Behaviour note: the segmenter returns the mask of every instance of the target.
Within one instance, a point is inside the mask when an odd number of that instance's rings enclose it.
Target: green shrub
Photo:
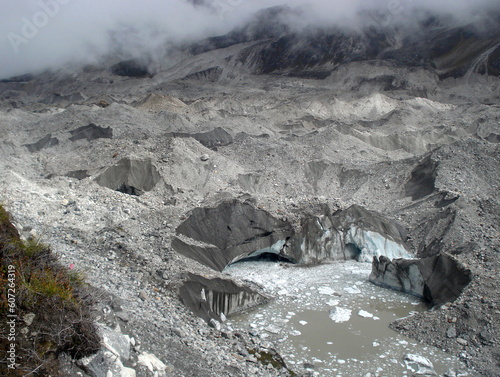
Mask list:
[[[97,352],[100,347],[100,341],[95,323],[92,316],[93,300],[83,274],[62,266],[48,246],[43,244],[38,240],[22,241],[17,231],[10,221],[10,216],[0,204],[0,284],[2,288],[0,294],[0,376],[23,376],[28,374],[35,376],[57,375],[58,367],[57,357],[62,353],[66,353],[75,358],[80,358]],[[11,355],[7,351],[15,346],[15,369],[8,359]],[[34,315],[31,323],[24,321]]]

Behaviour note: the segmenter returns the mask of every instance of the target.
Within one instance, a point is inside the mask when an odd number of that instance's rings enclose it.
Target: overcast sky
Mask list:
[[[268,0],[71,0],[16,0],[3,2],[0,17],[0,78],[48,68],[56,68],[68,62],[91,62],[106,53],[110,52],[119,44],[138,54],[144,51],[153,51],[167,40],[175,42],[198,39],[227,32],[239,24],[257,10],[266,7],[286,4],[293,7],[307,3],[309,18],[307,22],[335,23],[352,19],[360,8],[376,8],[387,14],[397,14],[410,11],[411,7],[419,6],[435,10],[451,11],[463,19],[473,18],[475,13],[489,6],[499,6],[500,0],[311,0],[294,0],[290,1]],[[192,2],[206,4],[210,6],[193,6]]]

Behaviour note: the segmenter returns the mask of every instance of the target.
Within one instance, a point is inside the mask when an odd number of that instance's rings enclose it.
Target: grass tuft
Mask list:
[[[62,353],[66,353],[75,358],[87,356],[97,352],[100,347],[100,340],[92,314],[93,301],[83,273],[64,268],[48,246],[36,239],[22,241],[17,231],[11,222],[7,212],[0,204],[0,318],[16,318],[15,334],[4,319],[0,323],[0,375],[17,377],[26,375],[43,376],[58,373],[57,357]],[[7,359],[10,355],[6,352],[13,344],[16,350],[15,369]],[[29,324],[23,319],[34,314],[33,321]]]

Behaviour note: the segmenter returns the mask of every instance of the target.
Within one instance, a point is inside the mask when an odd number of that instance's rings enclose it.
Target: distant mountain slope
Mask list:
[[[233,61],[257,74],[279,74],[317,78],[323,78],[329,75],[335,68],[344,63],[377,59],[389,61],[400,67],[425,67],[436,71],[441,78],[464,76],[470,69],[480,73],[498,76],[500,63],[500,15],[494,15],[484,22],[458,26],[450,19],[429,14],[418,25],[399,23],[395,23],[385,26],[376,25],[376,15],[366,12],[361,15],[362,25],[372,25],[368,27],[354,27],[347,29],[334,26],[328,27],[309,26],[300,30],[292,28],[290,20],[300,18],[298,11],[285,6],[271,8],[258,12],[248,24],[223,36],[213,37],[192,45],[187,49],[191,54],[196,55],[244,43],[256,42],[242,50]]]

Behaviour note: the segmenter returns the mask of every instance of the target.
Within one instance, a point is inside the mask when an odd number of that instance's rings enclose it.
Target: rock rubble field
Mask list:
[[[71,72],[53,71],[0,83],[0,199],[23,239],[35,238],[51,246],[63,265],[85,273],[97,299],[95,314],[103,341],[100,353],[77,361],[59,355],[63,376],[306,376],[314,372],[285,365],[272,342],[251,334],[247,329],[229,331],[223,322],[226,316],[273,299],[258,286],[221,274],[224,267],[238,260],[270,253],[302,266],[347,259],[375,261],[371,279],[377,284],[413,293],[434,303],[432,309],[392,322],[393,329],[460,358],[468,367],[468,375],[495,376],[500,375],[500,254],[499,223],[500,215],[500,82],[497,76],[474,71],[446,75],[426,66],[405,66],[388,58],[372,56],[329,66],[330,71],[322,78],[253,70],[250,59],[262,40],[247,41],[184,56],[175,65],[134,78],[126,62],[110,61]],[[409,355],[408,363],[419,363],[418,355]],[[376,376],[376,370],[366,370],[366,376]]]

